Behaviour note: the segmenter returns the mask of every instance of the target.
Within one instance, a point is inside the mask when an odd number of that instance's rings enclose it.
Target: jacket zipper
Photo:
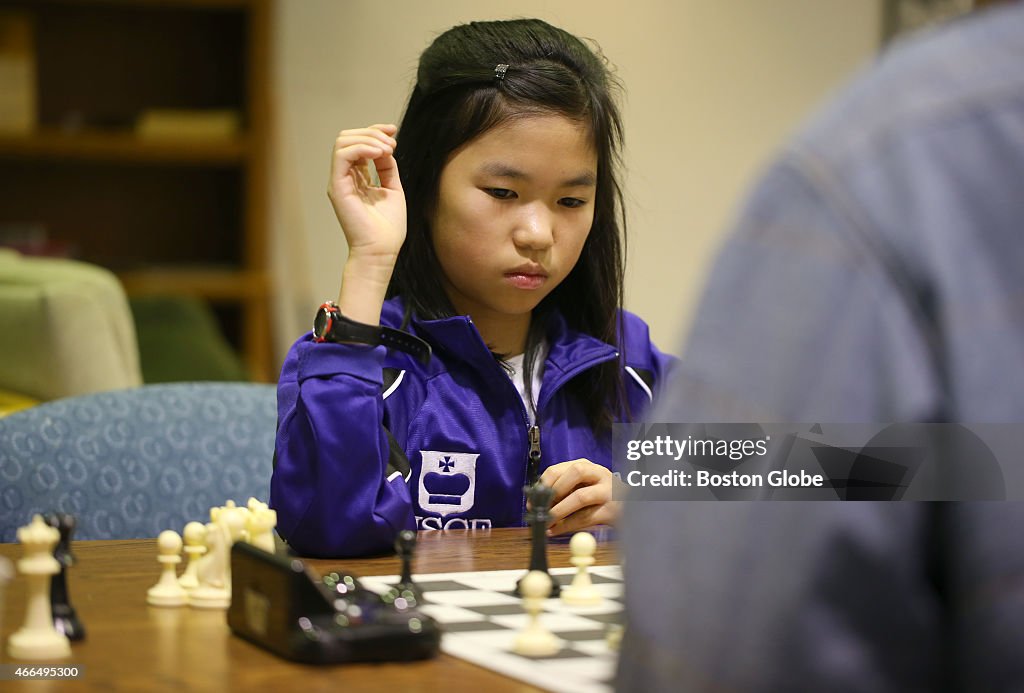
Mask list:
[[[524,527],[527,504],[526,489],[536,483],[539,479],[539,472],[541,461],[540,428],[537,423],[530,424],[526,404],[520,400],[520,404],[527,427],[527,437],[529,448],[526,470],[526,475],[522,498],[522,514]],[[562,381],[557,381],[552,391],[556,390],[561,384],[583,371],[598,364],[618,356],[618,351],[610,357],[604,357],[584,362],[564,375]],[[538,401],[535,413],[538,422],[542,406],[545,402],[540,401],[538,395]],[[514,391],[516,389],[509,378],[503,378]],[[467,317],[466,321],[468,326],[473,326],[473,320]],[[519,399],[518,391],[515,398]],[[495,365],[500,371],[500,366]]]
[[[539,479],[539,470],[541,459],[540,431],[539,425],[535,424],[529,427],[528,432],[529,449],[527,465],[527,485],[532,487]]]
[[[522,490],[522,525],[526,527],[527,501],[527,490],[539,480],[539,471],[541,460],[540,431],[539,425],[535,423],[531,425],[528,422],[527,432],[527,436],[529,447],[527,459],[525,479],[525,484]]]
[[[527,498],[526,491],[528,487],[533,485],[539,481],[539,473],[542,457],[540,438],[540,428],[538,423],[530,424],[524,403],[523,410],[527,425],[527,438],[529,446],[525,483],[523,491],[522,504],[523,524],[526,524],[525,519],[527,508]],[[561,381],[551,388],[551,392],[555,390],[565,381],[569,380],[580,372],[609,359],[602,358],[583,364],[571,372]],[[539,413],[546,401],[542,401],[538,400],[536,411],[536,422],[541,418]],[[612,358],[618,357],[617,351]]]

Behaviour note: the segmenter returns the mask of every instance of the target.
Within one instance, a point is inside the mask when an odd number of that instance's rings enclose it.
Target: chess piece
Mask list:
[[[60,537],[53,556],[61,566],[60,571],[51,577],[50,595],[52,616],[55,628],[73,642],[85,639],[85,630],[70,602],[67,584],[67,569],[75,564],[75,560],[71,550],[71,539],[77,523],[74,516],[66,513],[48,513],[44,519],[52,527],[58,530]]]
[[[596,541],[592,534],[585,532],[576,532],[570,541],[571,563],[576,566],[577,571],[571,584],[562,590],[561,598],[564,603],[574,606],[591,606],[598,605],[604,600],[592,583],[588,570],[589,566],[594,563],[594,555],[596,548]]]
[[[562,646],[562,642],[541,624],[540,617],[544,600],[549,596],[553,582],[549,574],[539,571],[530,571],[520,581],[519,586],[523,595],[524,606],[529,618],[528,625],[517,635],[512,650],[518,654],[530,657],[545,657],[557,654]]]
[[[277,512],[255,498],[250,498],[247,504],[248,512],[246,519],[246,542],[271,554],[276,552],[273,531],[276,526],[277,518]]]
[[[206,525],[206,540],[207,552],[199,561],[197,572],[199,586],[189,592],[189,604],[194,608],[227,609],[231,602],[231,579],[230,554],[232,545],[241,539],[245,531],[246,518],[249,514],[248,508],[237,508],[234,502],[229,500],[224,506],[211,508],[210,514],[212,521]]]
[[[530,503],[530,509],[527,513],[526,518],[531,528],[532,547],[529,571],[539,571],[550,576],[548,572],[546,532],[550,518],[549,511],[553,496],[553,489],[539,482],[524,489]],[[551,597],[558,597],[560,593],[560,586],[555,580],[551,579]],[[516,596],[523,596],[520,584],[522,577],[516,587]]]
[[[250,512],[247,507],[238,507],[233,500],[227,500],[224,506],[216,507],[212,507],[210,510],[211,521],[221,525],[227,530],[232,542],[244,538],[246,525]]]
[[[411,530],[404,530],[399,533],[395,543],[396,551],[402,562],[401,576],[399,582],[389,590],[385,597],[389,602],[395,604],[397,608],[404,609],[416,606],[424,602],[422,591],[411,577],[412,571],[411,566],[416,544],[416,533]],[[398,602],[399,598],[405,602]]]
[[[606,634],[606,643],[609,649],[615,651],[620,650],[624,631],[624,625],[617,623],[613,623],[608,626]]]
[[[197,573],[199,558],[206,553],[205,537],[206,527],[202,523],[193,521],[188,523],[184,529],[184,551],[188,560],[185,571],[178,579],[179,585],[188,590],[198,587],[199,583]]]
[[[201,558],[196,572],[199,579],[199,587],[188,592],[188,604],[198,609],[227,609],[231,604],[231,546],[245,537],[249,508],[238,508],[233,501],[227,501],[223,506],[210,508],[210,521],[206,526],[206,554]]]
[[[52,554],[54,546],[59,540],[58,530],[46,524],[41,515],[36,514],[29,525],[18,528],[17,538],[24,548],[24,556],[18,563],[18,570],[28,578],[28,589],[25,624],[8,638],[8,653],[12,658],[25,659],[52,659],[69,656],[71,651],[68,638],[54,628],[50,603],[48,577],[60,571],[60,565]]]
[[[182,547],[182,539],[174,530],[165,530],[158,535],[157,544],[159,555],[157,560],[164,566],[160,579],[157,584],[150,588],[147,593],[147,603],[154,606],[164,606],[171,607],[182,606],[188,603],[188,593],[178,582],[176,574],[176,565],[181,562],[180,554]]]
[[[3,619],[4,589],[13,574],[13,569],[9,560],[0,555],[0,633],[3,633]]]
[[[188,605],[197,608],[228,608],[230,604],[230,590],[228,581],[230,541],[227,531],[216,522],[206,524],[206,552],[198,561],[197,572],[198,586],[189,591]]]

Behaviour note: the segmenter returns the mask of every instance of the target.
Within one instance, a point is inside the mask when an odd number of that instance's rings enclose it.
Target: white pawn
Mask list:
[[[182,547],[182,539],[174,530],[165,530],[158,535],[157,544],[159,555],[157,560],[163,565],[163,571],[157,584],[150,588],[147,593],[147,603],[156,606],[166,606],[171,607],[182,606],[188,603],[188,593],[178,582],[176,574],[176,565],[181,562],[180,554]]]
[[[543,602],[551,592],[551,577],[542,571],[530,571],[521,580],[519,587],[523,597],[524,607],[529,617],[528,625],[517,635],[513,645],[513,651],[518,654],[531,657],[542,657],[557,654],[562,646],[562,642],[542,625],[539,617]]]
[[[602,604],[603,598],[592,583],[588,571],[589,566],[594,563],[594,555],[596,548],[596,540],[589,532],[577,532],[570,541],[571,563],[578,568],[571,585],[561,590],[561,600],[566,604],[574,606],[592,606]]]
[[[199,585],[197,573],[199,559],[207,550],[205,544],[206,526],[202,523],[194,521],[188,523],[184,529],[184,551],[188,558],[186,568],[182,575],[178,578],[178,582],[184,589],[189,590],[193,589]]]
[[[29,659],[48,659],[69,656],[71,652],[69,640],[65,635],[54,628],[50,598],[50,577],[60,571],[60,565],[53,555],[53,550],[60,537],[58,529],[49,526],[38,513],[29,525],[19,528],[17,533],[18,541],[24,546],[24,556],[17,564],[18,570],[28,578],[28,592],[25,623],[21,629],[11,635],[8,640],[8,653],[12,658]]]

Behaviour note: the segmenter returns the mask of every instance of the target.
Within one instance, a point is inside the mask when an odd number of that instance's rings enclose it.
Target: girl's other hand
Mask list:
[[[405,238],[406,228],[406,214],[405,199],[394,155],[396,126],[392,124],[377,124],[364,128],[341,131],[334,144],[328,194],[349,246],[349,258],[363,261],[393,263]],[[371,160],[376,169],[379,185],[372,181],[369,166]]]
[[[585,459],[579,459],[553,465],[545,470],[539,480],[554,490],[550,515],[552,520],[548,531],[553,535],[578,531],[600,524],[614,524],[619,517],[620,501],[613,500],[614,484],[618,482],[609,469]]]

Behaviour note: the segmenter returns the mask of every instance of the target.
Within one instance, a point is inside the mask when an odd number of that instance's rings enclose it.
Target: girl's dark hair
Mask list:
[[[618,346],[618,312],[622,304],[625,246],[625,216],[618,176],[622,136],[621,118],[613,96],[618,86],[602,58],[575,36],[535,18],[462,24],[442,33],[421,55],[416,82],[398,133],[397,159],[407,200],[408,235],[399,255],[388,296],[402,295],[407,307],[424,319],[436,319],[456,314],[442,286],[440,265],[434,251],[429,221],[436,202],[442,169],[457,149],[498,125],[521,116],[558,114],[586,124],[599,160],[593,224],[576,266],[534,311],[527,342],[525,384],[530,387],[533,359],[552,312],[558,311],[572,328]],[[569,383],[585,409],[594,431],[608,431],[615,413],[628,412],[621,379],[621,364],[613,360],[582,374]],[[495,76],[498,64],[509,66],[501,80]]]

